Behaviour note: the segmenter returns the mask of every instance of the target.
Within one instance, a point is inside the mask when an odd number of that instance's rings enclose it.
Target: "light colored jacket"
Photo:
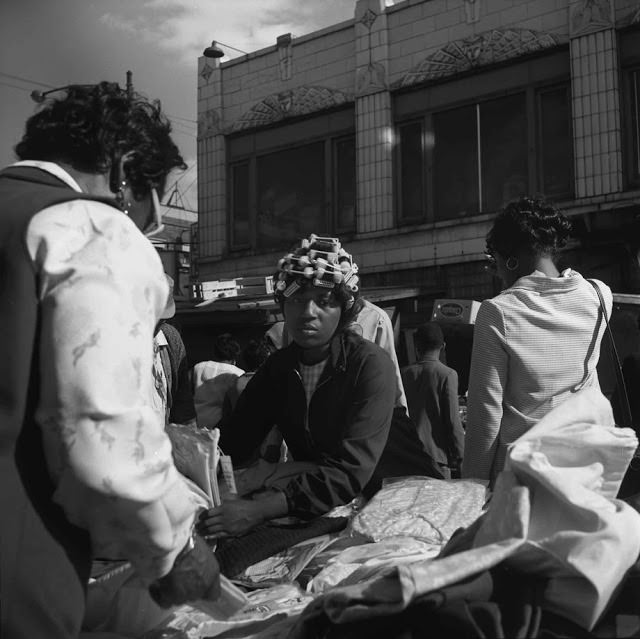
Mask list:
[[[493,477],[503,468],[507,446],[527,431],[553,408],[582,388],[599,385],[596,369],[605,324],[596,292],[591,284],[575,271],[568,269],[554,279],[537,271],[520,279],[497,296],[482,303],[476,319],[468,395],[467,426],[462,476],[486,479]],[[612,306],[612,293],[606,285],[596,280],[610,315]]]

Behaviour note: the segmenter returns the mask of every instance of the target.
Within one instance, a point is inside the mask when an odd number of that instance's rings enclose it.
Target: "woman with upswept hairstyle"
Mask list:
[[[497,216],[487,236],[487,258],[505,287],[499,295],[482,303],[476,318],[469,384],[467,424],[462,472],[463,477],[494,479],[504,465],[507,446],[531,428],[541,417],[581,388],[599,385],[596,369],[605,325],[597,293],[593,285],[572,269],[558,270],[555,259],[568,240],[571,228],[570,221],[554,207],[540,200],[523,198],[506,206]],[[600,281],[592,280],[604,297],[607,313],[611,314],[612,296],[610,289]]]

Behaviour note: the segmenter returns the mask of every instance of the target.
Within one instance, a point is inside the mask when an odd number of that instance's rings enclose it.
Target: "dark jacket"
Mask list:
[[[240,397],[232,415],[220,422],[221,436],[220,445],[224,452],[231,455],[236,466],[251,458],[273,426],[280,429],[293,460],[314,462],[317,466],[311,471],[301,473],[279,487],[286,496],[290,514],[309,517],[323,514],[335,506],[347,503],[363,490],[372,477],[387,441],[395,400],[395,374],[393,364],[386,352],[376,345],[350,333],[344,333],[333,338],[329,359],[307,410],[305,393],[298,368],[299,348],[293,344],[273,354],[251,379]]]
[[[168,419],[170,423],[184,424],[196,419],[196,414],[189,376],[189,368],[185,346],[179,331],[172,325],[163,321],[158,328],[165,335],[168,345],[166,352],[166,358],[164,348],[161,353],[161,357],[168,388],[167,407],[169,412]]]
[[[418,435],[424,444],[426,449],[436,462],[448,466],[456,466],[462,458],[464,447],[464,433],[459,415],[458,392],[458,377],[456,371],[434,359],[426,359],[413,365],[403,368],[401,373],[408,404],[409,414],[417,428]]]

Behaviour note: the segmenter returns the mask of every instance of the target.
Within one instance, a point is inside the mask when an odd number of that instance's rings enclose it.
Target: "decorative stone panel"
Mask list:
[[[614,24],[614,13],[612,0],[582,0],[579,6],[575,8],[572,14],[570,24],[570,34],[572,38],[603,30],[612,28]]]
[[[222,129],[219,110],[215,109],[210,109],[200,113],[198,119],[198,137],[203,137],[220,133]]]
[[[418,83],[423,83],[459,74],[482,67],[555,47],[563,43],[563,38],[555,34],[538,32],[528,29],[493,29],[493,30],[450,43],[427,57],[396,83],[396,87],[403,87]]]
[[[264,126],[292,117],[310,114],[352,102],[354,98],[344,92],[327,87],[313,86],[304,86],[274,94],[269,96],[255,105],[238,119],[230,128],[234,132]]]
[[[290,80],[292,76],[292,61],[293,57],[292,50],[292,37],[291,32],[277,37],[277,45],[279,60],[280,80],[285,81]]]

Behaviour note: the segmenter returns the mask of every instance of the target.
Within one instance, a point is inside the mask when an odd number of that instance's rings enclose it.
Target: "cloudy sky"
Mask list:
[[[289,33],[300,36],[353,16],[355,0],[0,0],[0,166],[15,161],[12,148],[21,136],[24,123],[36,106],[28,96],[33,89],[43,90],[72,83],[91,83],[101,80],[119,81],[124,86],[127,70],[131,70],[135,89],[151,97],[160,99],[174,126],[175,138],[189,166],[193,166],[196,153],[196,77],[197,59],[213,39],[241,50],[250,52],[274,44],[278,35]],[[180,179],[178,186],[187,206],[196,207],[196,171],[191,167]],[[241,55],[229,48],[230,57]]]

